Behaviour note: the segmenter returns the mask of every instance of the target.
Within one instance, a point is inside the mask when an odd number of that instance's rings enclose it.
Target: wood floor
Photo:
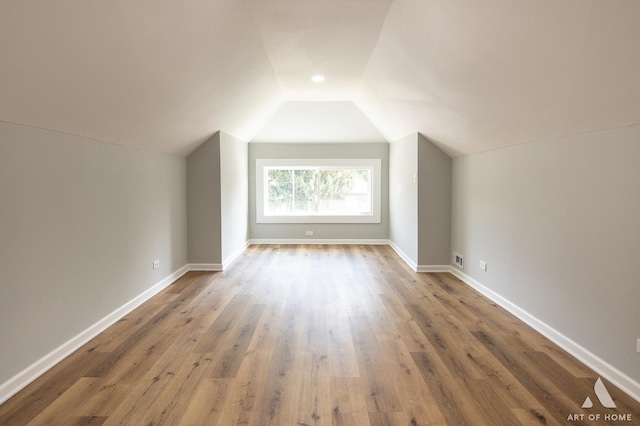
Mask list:
[[[450,274],[414,274],[387,246],[252,246],[224,273],[189,273],[107,330],[1,406],[0,425],[373,425],[457,425],[606,424],[587,420],[589,414],[631,415],[632,422],[614,421],[610,424],[640,424],[640,404],[604,381],[618,408],[603,409],[593,391],[598,375]],[[592,409],[580,408],[587,395],[595,402]],[[569,414],[585,414],[583,422],[570,420]]]

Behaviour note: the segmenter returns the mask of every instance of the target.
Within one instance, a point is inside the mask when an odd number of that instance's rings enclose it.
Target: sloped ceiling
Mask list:
[[[282,94],[258,30],[243,2],[235,0],[113,0],[105,1],[85,0],[37,1],[2,0],[0,6],[0,120],[60,131],[104,141],[162,152],[187,154],[220,129],[246,140],[250,139],[282,103]]]
[[[296,124],[294,106],[307,112],[319,107],[304,103],[322,101],[328,106],[353,102],[388,142],[419,131],[452,155],[463,155],[530,141],[640,123],[640,1],[570,0],[515,1],[409,0],[150,0],[101,2],[90,0],[35,1],[1,0],[0,5],[0,120],[79,135],[108,142],[181,155],[187,154],[219,129],[246,141],[280,138]],[[335,128],[334,139],[364,131],[359,120],[335,120],[322,128]],[[323,84],[311,83],[310,77],[318,72],[327,78]]]
[[[453,155],[467,154],[524,142],[640,123],[640,2],[629,0],[615,2],[571,0],[558,2],[553,0],[535,1],[487,0],[480,2],[453,0],[442,1],[396,0],[392,6],[363,78],[366,87],[357,103],[390,141],[418,130]]]

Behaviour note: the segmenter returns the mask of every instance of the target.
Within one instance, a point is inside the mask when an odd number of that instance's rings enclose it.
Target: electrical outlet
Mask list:
[[[160,262],[159,260],[155,260],[153,263],[153,268],[154,270],[159,268]]]
[[[313,236],[314,234],[314,232],[312,231],[306,231],[306,236],[309,237]]]
[[[487,263],[483,261],[480,261],[479,264],[481,270],[486,271],[487,271]]]
[[[640,354],[640,338],[638,338],[637,341],[637,348],[636,348],[638,353]]]

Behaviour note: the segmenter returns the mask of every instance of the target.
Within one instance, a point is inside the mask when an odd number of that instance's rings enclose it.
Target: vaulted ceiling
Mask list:
[[[636,0],[551,0],[529,1],[497,0],[180,0],[77,0],[45,1],[0,0],[0,120],[83,136],[107,142],[181,155],[187,154],[219,129],[247,141],[364,141],[372,138],[393,141],[415,132],[422,133],[452,155],[463,155],[530,141],[640,123],[640,3]],[[313,74],[325,75],[324,84],[310,82]]]

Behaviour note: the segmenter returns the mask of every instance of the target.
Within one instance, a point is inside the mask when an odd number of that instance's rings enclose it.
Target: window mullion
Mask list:
[[[317,214],[319,212],[320,198],[320,168],[316,168],[316,206],[315,210]]]

